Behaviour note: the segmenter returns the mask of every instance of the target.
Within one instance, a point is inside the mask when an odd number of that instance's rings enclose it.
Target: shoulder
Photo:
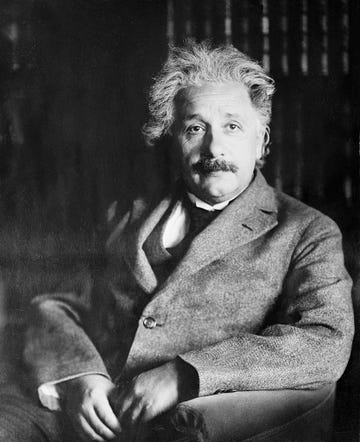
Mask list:
[[[285,223],[302,231],[323,230],[327,230],[339,233],[341,233],[336,223],[328,216],[316,209],[295,198],[274,189],[274,192],[278,209],[278,220],[280,224]]]
[[[277,229],[283,233],[291,235],[295,238],[301,236],[304,231],[315,229],[316,230],[329,230],[339,232],[337,225],[331,218],[322,213],[318,210],[287,194],[269,185],[262,174],[258,171],[253,187],[253,197],[254,203],[262,212],[275,214],[277,222]]]
[[[278,231],[281,236],[291,244],[292,254],[292,260],[295,261],[305,256],[322,257],[326,256],[338,264],[343,261],[343,250],[342,235],[338,226],[332,219],[318,210],[290,196],[278,191],[274,191],[276,195],[278,210]]]

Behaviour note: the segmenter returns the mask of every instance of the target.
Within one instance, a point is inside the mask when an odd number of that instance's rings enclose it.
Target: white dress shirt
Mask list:
[[[166,248],[172,248],[179,244],[184,238],[188,232],[190,227],[190,218],[187,210],[180,200],[174,207],[165,225],[163,236],[163,246]],[[239,195],[223,202],[211,205],[201,200],[193,194],[188,192],[187,194],[191,202],[197,207],[207,211],[221,211],[234,199]]]

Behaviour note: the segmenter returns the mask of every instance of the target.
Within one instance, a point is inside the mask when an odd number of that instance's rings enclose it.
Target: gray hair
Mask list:
[[[150,90],[149,97],[149,109],[150,117],[148,121],[143,127],[143,133],[146,144],[151,147],[159,140],[168,133],[174,121],[174,101],[179,91],[189,86],[201,84],[205,82],[239,82],[247,88],[252,104],[258,113],[261,124],[265,126],[271,121],[271,101],[275,90],[274,80],[267,75],[261,65],[231,45],[217,47],[213,48],[208,41],[197,43],[192,40],[188,40],[184,47],[175,47],[171,46],[168,58]]]

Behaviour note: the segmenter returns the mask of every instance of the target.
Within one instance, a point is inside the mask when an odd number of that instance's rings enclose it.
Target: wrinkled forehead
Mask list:
[[[226,113],[237,113],[252,116],[257,113],[251,101],[247,88],[240,83],[231,82],[225,83],[209,83],[198,85],[191,85],[184,88],[179,91],[174,100],[175,108],[175,120],[181,120],[189,114],[194,113],[201,112],[202,109],[220,111]]]

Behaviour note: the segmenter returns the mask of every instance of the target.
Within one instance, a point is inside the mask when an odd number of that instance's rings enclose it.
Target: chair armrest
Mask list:
[[[287,430],[290,424],[295,423],[294,431],[306,431],[306,436],[313,434],[318,436],[321,432],[321,439],[305,439],[309,440],[331,440],[332,434],[333,407],[335,388],[335,384],[330,384],[321,389],[315,390],[288,390],[232,392],[197,398],[179,404],[171,411],[160,419],[153,428],[158,432],[155,440],[162,441],[202,442],[239,441],[249,438],[259,433],[272,432],[276,429]]]

